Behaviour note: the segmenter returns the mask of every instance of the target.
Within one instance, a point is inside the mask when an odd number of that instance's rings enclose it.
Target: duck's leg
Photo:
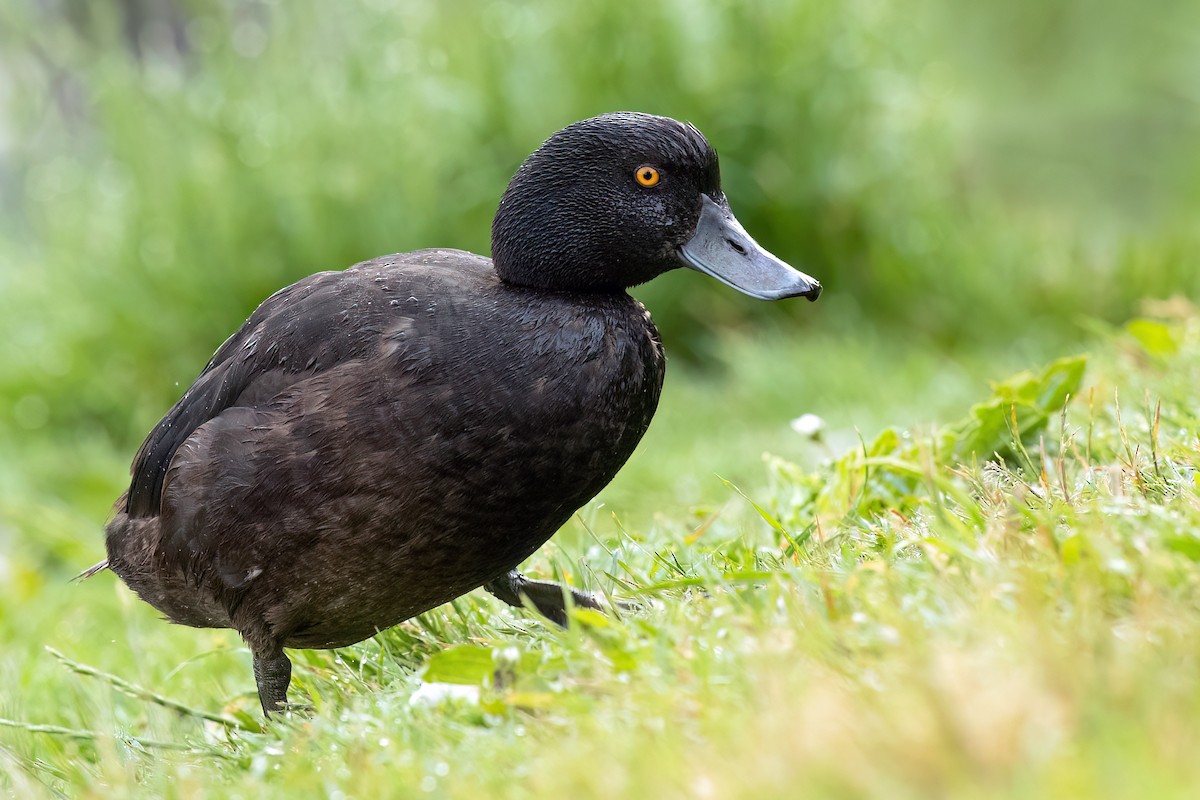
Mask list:
[[[279,650],[275,654],[266,656],[254,655],[253,668],[261,704],[268,719],[272,713],[280,712],[286,704],[286,695],[290,682],[292,666],[289,659]]]
[[[559,625],[567,627],[567,616],[565,594],[569,593],[575,606],[603,611],[604,607],[595,596],[554,582],[531,580],[515,569],[487,583],[484,588],[490,593],[509,605],[516,607],[524,607],[523,598],[527,598],[540,613]]]

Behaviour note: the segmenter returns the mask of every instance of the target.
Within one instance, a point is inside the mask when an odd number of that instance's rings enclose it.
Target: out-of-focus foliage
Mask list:
[[[633,4],[551,2],[361,3],[20,0],[0,8],[0,204],[0,329],[7,349],[0,377],[0,415],[29,428],[97,423],[123,441],[172,400],[211,350],[267,293],[306,274],[390,252],[437,245],[487,252],[490,216],[509,175],[539,141],[569,121],[613,109],[640,109],[693,120],[721,152],[725,186],[740,217],[761,242],[824,280],[829,291],[815,308],[758,305],[691,274],[672,274],[642,290],[676,355],[703,350],[710,332],[762,314],[795,314],[797,325],[881,326],[934,342],[996,341],[1071,328],[1079,314],[1123,318],[1141,297],[1200,290],[1195,213],[1200,205],[1196,78],[1200,60],[1200,8],[1185,0],[1157,3],[1152,12],[1115,0],[995,4],[840,2],[699,3],[665,0]],[[142,393],[131,422],[130,387]]]
[[[1080,392],[1087,361],[1084,356],[1057,359],[1037,374],[1025,372],[996,384],[989,399],[972,407],[968,417],[944,429],[940,444],[948,460],[1015,460],[1026,454],[1026,448],[1035,448],[1053,416],[1061,413],[1067,403]]]
[[[1029,453],[1035,451],[1047,452],[1046,432],[1052,417],[1065,418],[1066,406],[1081,390],[1087,361],[1084,356],[1057,359],[1036,374],[1022,372],[996,384],[990,397],[972,406],[965,417],[942,428],[936,436],[929,439],[914,437],[912,432],[888,428],[872,441],[826,464],[822,471],[805,474],[774,458],[777,470],[783,470],[798,487],[801,505],[813,513],[850,513],[868,518],[893,512],[911,513],[916,507],[921,489],[933,480],[932,465],[993,462],[997,465],[1018,464],[1037,471]],[[955,494],[951,483],[943,477],[936,481],[941,490]]]

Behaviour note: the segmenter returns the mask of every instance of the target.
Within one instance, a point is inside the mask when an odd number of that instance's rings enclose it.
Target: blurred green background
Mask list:
[[[1111,0],[988,3],[779,0],[757,3],[508,1],[342,3],[172,0],[11,0],[0,7],[0,578],[18,588],[10,602],[31,601],[101,555],[101,528],[140,439],[190,382],[214,348],[272,291],[312,272],[423,246],[449,246],[487,253],[490,216],[509,177],[535,145],[568,122],[607,111],[633,108],[694,121],[720,152],[725,189],[743,224],[769,249],[821,279],[828,289],[818,304],[759,304],[692,273],[674,273],[636,291],[659,321],[672,363],[664,406],[641,452],[603,499],[636,522],[729,497],[714,472],[748,484],[764,478],[759,458],[766,448],[803,462],[823,452],[789,431],[787,420],[809,411],[827,419],[831,443],[851,442],[884,423],[924,422],[984,390],[985,380],[1072,348],[1087,328],[1126,319],[1145,298],[1200,294],[1200,4],[1184,0],[1136,4]]]

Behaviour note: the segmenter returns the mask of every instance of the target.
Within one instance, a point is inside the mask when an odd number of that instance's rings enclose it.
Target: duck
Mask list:
[[[627,290],[677,268],[691,268],[757,299],[818,298],[822,284],[766,251],[741,227],[722,191],[717,154],[696,126],[663,116],[621,111],[576,122],[553,134],[521,164],[502,195],[491,228],[491,259],[460,250],[430,249],[379,257],[342,270],[316,273],[274,293],[220,346],[191,386],[150,432],[133,459],[130,482],[105,529],[106,558],[85,574],[108,569],[170,622],[192,627],[235,629],[249,647],[258,697],[267,718],[286,709],[292,666],[284,650],[346,647],[481,587],[505,603],[532,609],[565,626],[572,606],[604,610],[601,599],[578,589],[526,577],[517,568],[613,479],[643,437],[658,405],[666,368],[662,343],[648,311]]]

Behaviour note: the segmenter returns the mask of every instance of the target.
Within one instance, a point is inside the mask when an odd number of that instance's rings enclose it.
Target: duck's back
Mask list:
[[[658,401],[664,363],[656,332],[641,304],[624,294],[555,294],[512,287],[497,280],[487,259],[458,251],[434,250],[379,258],[339,273],[316,274],[271,296],[219,350],[197,381],[150,435],[137,457],[127,502],[107,528],[110,565],[138,593],[177,622],[236,627],[249,641],[303,647],[341,646],[361,639],[476,587],[516,566],[613,478],[645,432]]]

